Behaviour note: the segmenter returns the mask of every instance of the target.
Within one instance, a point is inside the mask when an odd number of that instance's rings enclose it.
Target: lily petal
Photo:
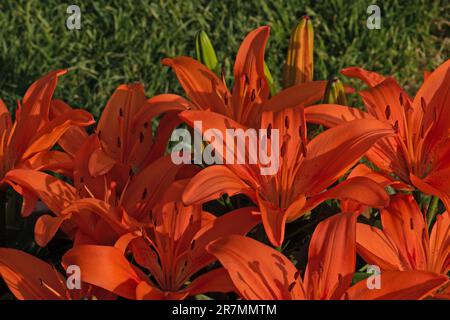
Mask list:
[[[88,164],[89,172],[93,177],[97,177],[101,175],[103,175],[110,171],[115,164],[116,164],[116,160],[112,158],[101,149],[97,149],[90,156]]]
[[[284,240],[286,219],[287,219],[287,211],[283,210],[269,202],[264,200],[257,193],[257,197],[265,232],[271,244],[277,247],[281,246]]]
[[[220,268],[206,273],[196,278],[186,289],[191,296],[208,292],[221,292],[226,293],[236,291],[236,290],[227,270],[223,268]]]
[[[16,110],[16,126],[13,134],[11,138],[11,145],[16,146],[16,152],[18,156],[24,153],[33,137],[45,123],[49,121],[49,109],[51,105],[51,100],[56,87],[59,76],[65,74],[68,70],[57,70],[49,73],[33,83],[26,92],[22,100],[21,108]]]
[[[14,187],[14,184],[20,185],[23,189],[27,189],[33,193],[44,202],[53,213],[59,214],[73,201],[77,198],[75,189],[70,185],[55,177],[42,172],[32,170],[20,169],[16,169],[8,172],[8,173],[5,177],[5,181],[9,183]]]
[[[44,248],[48,243],[54,236],[62,224],[68,217],[55,217],[48,215],[40,216],[36,222],[34,232],[35,236],[35,240],[38,245]]]
[[[391,186],[396,189],[399,190],[411,191],[412,190],[411,186],[405,184],[400,181],[396,180],[392,177],[387,174],[373,170],[364,164],[360,164],[353,168],[352,170],[348,177],[348,178],[359,177],[365,177],[370,179],[374,181],[384,188],[388,186]]]
[[[287,88],[280,92],[265,103],[263,107],[264,111],[268,111],[277,112],[287,108],[297,107],[301,105],[309,105],[323,98],[326,89],[327,81],[311,81],[303,83]]]
[[[138,220],[146,213],[146,209],[150,208],[162,197],[164,193],[174,180],[180,167],[174,164],[169,156],[166,156],[155,161],[140,172],[134,176],[125,193],[122,200],[122,204],[128,214]]]
[[[351,78],[357,78],[364,81],[367,85],[371,87],[375,86],[381,82],[385,79],[385,77],[375,72],[364,70],[366,69],[355,67],[349,67],[342,70],[341,69],[341,74]]]
[[[36,154],[23,163],[21,167],[35,170],[40,171],[49,170],[60,173],[68,177],[72,177],[73,165],[73,160],[71,156],[64,152],[58,151],[43,151]]]
[[[307,146],[307,154],[302,163],[300,169],[301,174],[298,178],[298,186],[299,192],[308,195],[319,193],[335,181],[341,176],[352,166],[381,138],[394,134],[393,129],[389,125],[377,120],[367,119],[361,119],[345,123],[341,125],[325,131],[312,140]]]
[[[109,100],[98,123],[97,131],[101,144],[103,150],[111,157],[122,163],[126,163],[129,155],[131,139],[131,132],[136,129],[132,127],[134,116],[146,102],[144,87],[141,83],[137,83],[130,85],[120,85],[115,91]]]
[[[214,261],[214,257],[207,253],[206,246],[211,242],[223,236],[235,234],[240,235],[244,235],[251,231],[251,229],[257,225],[261,220],[260,216],[254,213],[258,209],[254,207],[244,207],[232,211],[224,215],[212,220],[200,229],[194,238],[195,246],[191,253],[192,261],[194,262],[190,272],[193,273],[199,270],[210,263]],[[239,220],[239,224],[235,222]]]
[[[382,271],[381,276],[381,289],[369,289],[365,280],[360,281],[348,290],[347,295],[350,300],[413,300],[422,299],[440,287],[448,281],[447,277],[428,272],[416,271]]]
[[[408,112],[403,104],[409,99],[407,94],[393,78],[389,77],[375,86],[367,90],[359,92],[362,98],[369,114],[380,120],[385,121],[394,125],[397,123],[399,133],[402,137],[406,137],[405,118],[405,112]],[[400,101],[400,95],[404,101]]]
[[[65,281],[61,282],[62,276],[58,274],[55,268],[35,257],[19,250],[6,248],[0,248],[0,275],[5,281],[7,285],[16,298],[22,300],[55,300],[66,299],[65,288],[64,289]]]
[[[424,248],[424,237],[426,233],[426,226],[421,212],[417,204],[412,195],[400,194],[391,197],[390,205],[381,211],[381,220],[385,234],[394,242],[405,262],[409,265],[409,269],[422,270],[426,270],[427,260],[427,254]]]
[[[63,135],[70,128],[74,125],[79,126],[87,126],[92,124],[95,122],[91,114],[83,110],[72,110],[53,119],[47,123],[35,134],[35,138],[31,142],[31,143],[22,156],[23,160],[38,152],[49,150]]]
[[[269,97],[269,89],[264,70],[264,51],[269,35],[271,29],[267,26],[262,26],[250,32],[242,42],[237,54],[234,66],[234,78],[235,80],[233,88],[232,101],[233,106],[238,106],[234,111],[234,118],[243,123],[248,123],[247,118],[244,114],[249,115],[253,118],[259,119],[258,115],[252,114],[260,111],[254,106],[258,105]],[[244,108],[251,108],[251,110],[244,110]]]
[[[327,219],[319,224],[315,230],[312,236],[309,249],[308,262],[304,277],[305,287],[315,295],[323,299],[337,299],[341,297],[350,285],[355,268],[356,258],[356,220],[357,214],[353,213],[341,213]],[[314,286],[316,276],[322,285],[319,287]]]
[[[207,250],[217,258],[229,273],[234,284],[239,293],[244,299],[251,300],[297,299],[305,298],[302,284],[297,270],[290,260],[279,252],[253,239],[235,235],[230,235],[219,239],[208,245]]]
[[[387,206],[389,203],[389,196],[383,188],[377,183],[365,177],[357,177],[349,179],[326,191],[312,197],[308,199],[303,210],[295,215],[288,217],[289,221],[292,221],[296,219],[304,213],[311,210],[324,201],[330,199],[348,200],[372,207],[376,207],[378,208]]]
[[[61,263],[66,267],[70,265],[79,265],[81,272],[81,281],[92,284],[107,290],[125,298],[132,299],[136,299],[136,289],[139,283],[144,279],[130,263],[126,259],[122,254],[119,249],[113,247],[90,245],[80,245],[68,251],[64,256]]]
[[[442,274],[447,274],[450,270],[450,214],[446,211],[436,217],[436,221],[433,227],[430,237],[430,244],[431,252],[434,253],[431,258],[432,260],[432,264],[431,269]]]
[[[450,88],[450,59],[441,65],[428,76],[417,92],[412,104],[413,110],[413,120],[412,127],[419,130],[422,125],[425,131],[437,120],[432,132],[427,139],[430,145],[435,143],[441,139],[439,138],[446,137],[450,125],[450,121],[443,114],[448,103]],[[435,113],[438,119],[434,119]]]
[[[196,60],[192,58],[184,56],[174,58],[167,58],[163,59],[162,63],[167,66],[171,67],[175,72],[180,83],[191,101],[195,103],[196,107],[201,110],[205,110],[210,109],[222,114],[229,115],[229,112],[222,96],[229,95],[228,90],[220,79],[210,70],[205,66]]]
[[[141,281],[136,289],[136,299],[139,300],[182,300],[187,297],[188,293],[170,292],[163,292],[157,288],[145,281]]]
[[[356,231],[357,251],[358,253],[367,263],[378,266],[383,270],[402,270],[403,268],[401,260],[399,258],[399,252],[395,244],[383,231],[375,227],[360,223],[357,223]]]
[[[224,194],[231,196],[239,193],[243,193],[253,197],[254,190],[243,181],[231,170],[225,166],[215,165],[206,168],[201,171],[194,177],[192,179],[187,186],[183,194],[183,204],[188,205],[202,203],[217,199]]]
[[[357,108],[344,106],[333,104],[320,104],[311,106],[305,108],[305,112],[306,120],[309,122],[323,125],[327,127],[333,127],[343,123],[358,119],[374,119],[374,117],[369,114],[358,109]]]
[[[73,125],[62,135],[58,141],[58,145],[66,152],[71,156],[74,157],[77,152],[84,142],[88,135],[85,129],[76,125]],[[64,113],[68,112],[73,109],[67,104],[64,101],[56,99],[51,102],[52,103],[50,111],[50,120],[57,117]]]

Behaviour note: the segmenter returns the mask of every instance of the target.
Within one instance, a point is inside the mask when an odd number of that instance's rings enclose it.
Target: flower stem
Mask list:
[[[430,228],[433,221],[437,213],[438,205],[439,201],[439,197],[435,196],[434,195],[431,201],[427,213],[427,220],[428,228]]]

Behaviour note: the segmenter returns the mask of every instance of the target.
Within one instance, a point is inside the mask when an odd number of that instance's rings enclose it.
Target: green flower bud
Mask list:
[[[195,38],[196,52],[197,60],[201,62],[211,70],[216,73],[218,73],[218,60],[215,51],[211,42],[208,36],[205,31],[200,31]]]

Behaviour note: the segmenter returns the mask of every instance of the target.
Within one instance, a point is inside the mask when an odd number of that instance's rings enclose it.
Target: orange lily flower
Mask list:
[[[427,271],[446,276],[450,270],[450,217],[447,211],[438,216],[434,225],[429,235],[426,221],[413,197],[405,194],[399,194],[392,197],[389,207],[381,210],[381,218],[383,230],[361,223],[357,224],[357,251],[367,263],[377,265],[383,270],[410,270]]]
[[[279,252],[253,239],[235,235],[226,236],[215,241],[207,246],[207,251],[214,255],[228,271],[235,286],[242,298],[252,300],[274,300],[333,299],[419,299],[427,295],[445,282],[445,277],[425,272],[414,271],[414,272],[389,271],[381,273],[382,285],[380,290],[369,290],[365,281],[361,281],[350,287],[354,271],[356,258],[355,228],[356,214],[352,213],[341,213],[327,219],[319,224],[313,234],[310,242],[308,263],[302,280],[299,271],[289,259]]]
[[[259,218],[252,213],[255,208],[240,208],[218,218],[206,212],[202,211],[200,206],[183,206],[181,202],[165,202],[152,210],[151,217],[152,222],[144,226],[137,232],[126,234],[117,241],[114,247],[91,245],[79,245],[67,252],[63,259],[63,265],[75,264],[79,266],[82,271],[81,277],[83,281],[105,289],[128,299],[183,299],[187,297],[206,292],[227,292],[234,291],[234,287],[229,279],[228,274],[223,268],[210,271],[198,276],[191,282],[193,275],[216,260],[205,251],[205,245],[221,236],[229,234],[245,234],[249,231],[259,222]],[[174,199],[173,193],[180,194],[184,185],[178,184],[169,190],[166,199]],[[130,263],[124,255],[127,251],[131,251],[135,261],[142,269]]]
[[[157,190],[163,191],[171,184],[178,170],[174,167],[169,158],[159,159],[165,152],[169,137],[174,127],[181,122],[176,115],[178,111],[186,109],[178,97],[173,95],[159,95],[147,100],[142,84],[120,85],[109,101],[99,121],[96,135],[89,137],[73,128],[63,140],[63,145],[73,157],[73,178],[73,186],[47,174],[28,170],[13,170],[7,174],[7,181],[23,196],[24,202],[22,213],[25,217],[31,213],[39,197],[56,216],[44,215],[38,219],[35,229],[35,237],[38,244],[45,246],[64,222],[66,232],[75,237],[75,243],[89,243],[112,244],[120,233],[114,231],[98,213],[115,212],[122,205],[131,206],[129,199],[137,200],[130,195],[139,189],[141,195],[146,190],[148,198],[154,199],[146,204],[151,207],[161,194]],[[73,203],[84,198],[101,199],[101,210],[78,210],[76,217],[71,214],[75,211],[67,208]],[[154,139],[152,132],[152,119],[165,112]],[[134,210],[127,210],[136,219],[142,219],[145,215]],[[67,107],[58,103],[58,111],[63,112]],[[115,218],[121,217],[122,213],[116,213],[111,216]],[[75,144],[68,144],[68,140],[75,141]],[[83,206],[87,205],[85,200]]]
[[[277,113],[265,112],[262,117],[261,128],[279,129],[279,171],[274,175],[261,175],[262,164],[238,164],[222,166],[216,165],[205,168],[193,178],[184,192],[183,198],[184,204],[202,203],[219,198],[222,194],[226,193],[231,196],[240,193],[245,194],[258,204],[266,233],[273,246],[280,246],[284,238],[285,223],[290,222],[302,216],[324,201],[331,198],[350,199],[375,207],[385,206],[389,199],[386,193],[378,184],[367,178],[361,177],[350,179],[327,191],[324,191],[345,174],[378,139],[394,133],[392,127],[376,120],[360,120],[344,124],[338,127],[327,130],[308,142],[306,136],[306,124],[303,115],[303,107],[285,109]],[[195,120],[202,120],[202,131],[213,128],[225,133],[227,128],[248,129],[229,119],[216,113],[204,111],[188,111],[180,114],[181,118],[191,126]],[[226,154],[216,144],[214,139],[211,143],[221,155]],[[268,136],[269,145],[272,139]]]
[[[100,118],[96,132],[101,144],[93,153],[89,161],[89,169],[93,176],[99,175],[108,171],[116,164],[134,172],[140,171],[153,161],[163,156],[172,130],[180,123],[175,114],[188,108],[188,104],[183,98],[169,94],[163,94],[155,96],[150,99],[146,99],[143,84],[138,83],[130,85],[122,85],[118,87],[108,102]],[[165,114],[159,123],[155,139],[152,133],[152,120],[163,113]]]
[[[64,152],[50,150],[72,126],[87,126],[95,123],[92,117],[88,112],[81,110],[73,110],[61,101],[51,99],[57,84],[58,77],[65,74],[68,70],[57,70],[50,73],[35,82],[29,87],[17,109],[14,123],[4,103],[0,99],[0,186],[4,185],[4,176],[11,170],[17,168],[25,168],[39,170],[50,170],[61,171],[65,173],[70,172],[71,164],[71,157]],[[63,114],[52,109],[66,109]]]
[[[447,119],[445,109],[448,104],[448,93],[450,89],[450,60],[448,60],[427,76],[413,100],[412,100],[391,76],[386,78],[376,73],[357,68],[348,68],[341,71],[344,75],[358,78],[365,81],[369,89],[359,92],[366,106],[367,113],[354,108],[337,105],[317,105],[306,108],[305,113],[308,121],[322,124],[331,127],[346,121],[363,118],[368,119],[378,119],[394,125],[398,132],[395,136],[386,138],[380,141],[367,153],[367,157],[381,170],[381,174],[394,181],[398,179],[407,185],[413,185],[425,193],[435,195],[442,199],[446,206],[450,208],[450,172],[448,168],[449,142],[449,135],[450,123]]]
[[[171,161],[170,156],[156,160],[135,176],[127,176],[124,189],[118,189],[116,181],[119,181],[119,176],[113,176],[117,172],[111,171],[106,175],[95,177],[90,176],[87,161],[77,161],[75,173],[74,186],[46,173],[31,170],[17,169],[8,173],[6,180],[20,193],[24,196],[25,212],[31,212],[37,198],[41,199],[56,216],[45,214],[38,218],[35,227],[35,240],[39,245],[44,246],[51,240],[59,228],[64,224],[66,233],[73,238],[76,244],[88,243],[105,244],[113,244],[119,236],[129,231],[132,226],[136,227],[138,221],[144,222],[148,217],[148,212],[157,202],[175,178],[179,169]],[[86,148],[91,150],[99,143],[93,135],[86,143]]]
[[[65,277],[56,270],[55,267],[29,254],[16,249],[4,248],[0,248],[0,274],[10,290],[17,299],[22,300],[70,300],[93,299],[110,299],[114,297],[100,289],[89,285],[79,290],[75,289],[68,290]]]
[[[223,75],[221,80],[217,75],[195,59],[183,56],[174,58],[167,58],[163,60],[163,64],[172,67],[191,102],[187,102],[192,110],[210,110],[228,117],[241,124],[254,128],[258,128],[261,117],[261,113],[265,110],[277,111],[289,107],[293,107],[303,104],[310,104],[323,98],[326,86],[326,81],[313,81],[296,85],[284,90],[270,98],[270,91],[264,71],[264,51],[269,35],[269,26],[264,26],[251,31],[243,41],[238,51],[234,67],[234,85],[231,94],[227,86]]]

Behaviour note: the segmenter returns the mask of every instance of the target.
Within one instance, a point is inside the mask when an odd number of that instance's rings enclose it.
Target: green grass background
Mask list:
[[[425,1],[421,0],[403,1],[354,1],[338,0],[330,1],[296,0],[274,1],[258,0],[216,1],[161,0],[149,1],[122,0],[76,1],[0,0],[0,97],[11,107],[15,106],[15,100],[21,97],[31,82],[52,69],[68,67],[78,67],[60,80],[56,96],[62,98],[75,107],[87,108],[97,117],[116,86],[122,83],[138,81],[144,82],[149,96],[159,93],[170,92],[182,93],[172,72],[159,63],[165,56],[194,55],[194,36],[199,29],[206,30],[215,45],[220,60],[230,75],[233,61],[239,45],[246,33],[258,26],[267,24],[272,27],[265,58],[276,80],[280,79],[290,31],[302,15],[307,14],[312,17],[315,28],[315,79],[326,79],[329,74],[347,66],[358,65],[386,74],[393,74],[412,94],[422,82],[422,69],[432,69],[447,59],[449,54],[449,1]],[[376,2],[382,9],[382,30],[370,30],[366,28],[367,6]],[[71,4],[78,4],[81,8],[81,30],[69,31],[66,27],[66,7]]]

